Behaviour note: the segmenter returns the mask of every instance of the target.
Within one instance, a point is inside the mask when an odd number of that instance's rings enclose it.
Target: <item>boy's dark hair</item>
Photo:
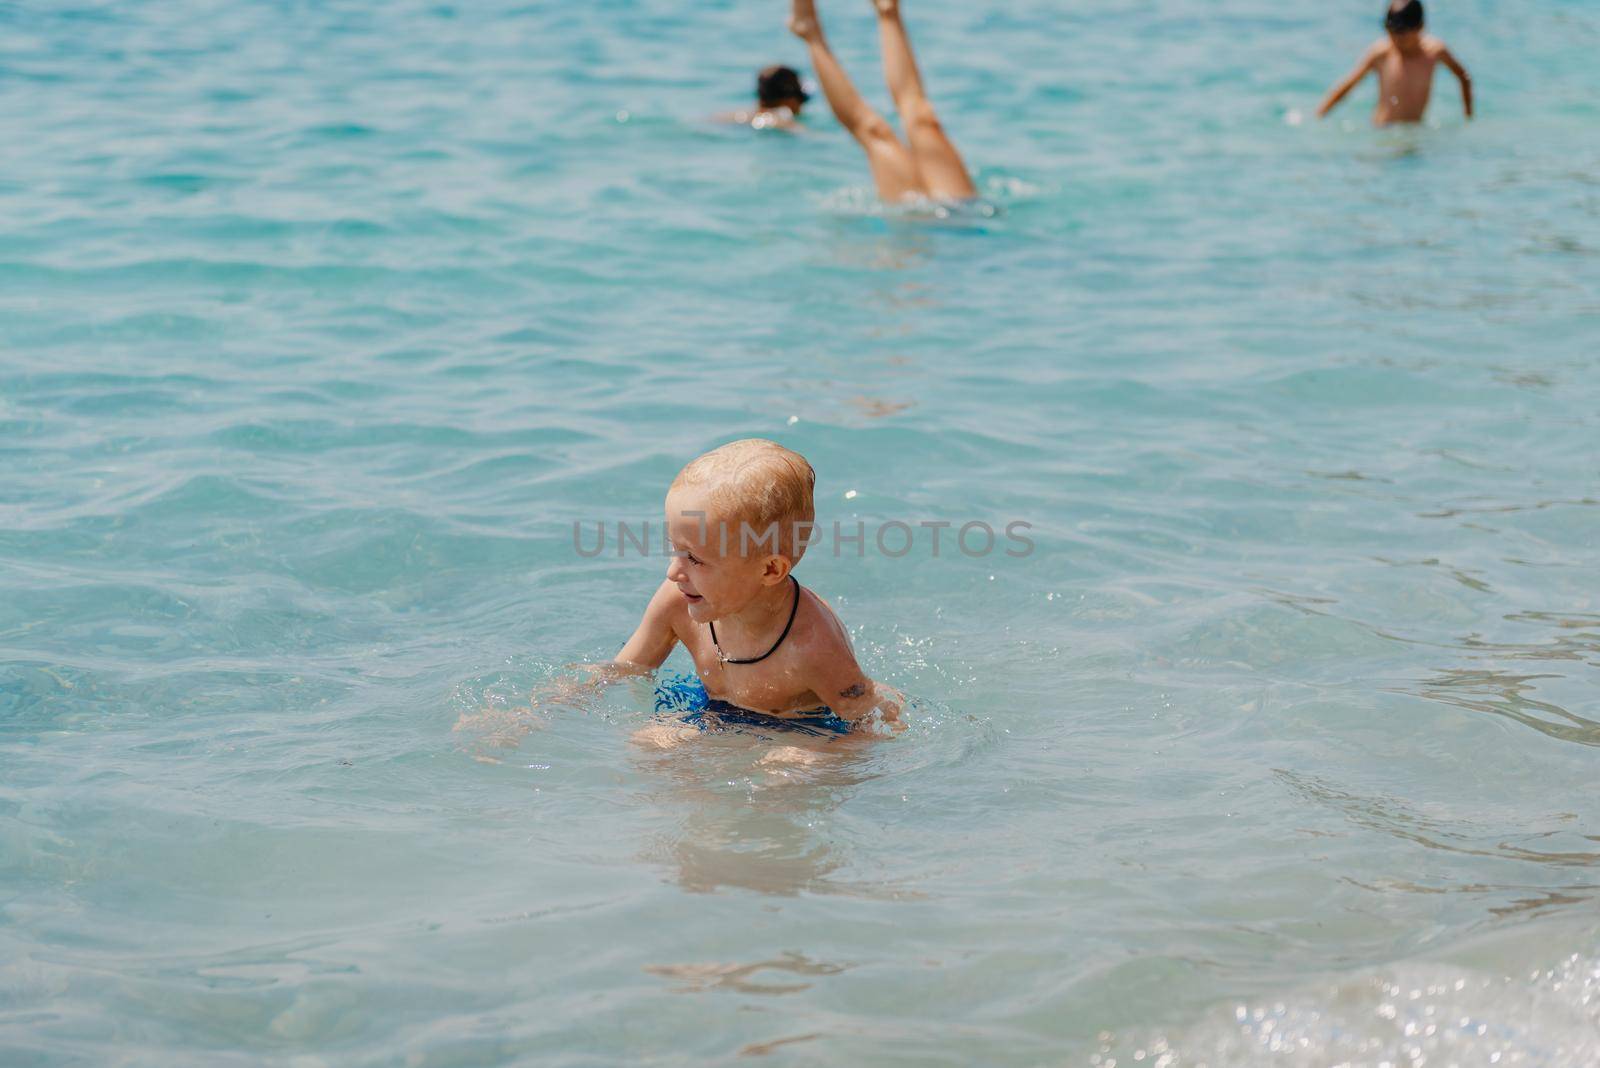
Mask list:
[[[1385,21],[1385,28],[1391,32],[1402,33],[1417,31],[1424,27],[1424,9],[1421,0],[1392,0]]]
[[[773,107],[786,101],[797,99],[803,103],[810,98],[803,88],[798,73],[790,67],[775,64],[760,71],[757,78],[757,95],[760,105],[764,107]]]

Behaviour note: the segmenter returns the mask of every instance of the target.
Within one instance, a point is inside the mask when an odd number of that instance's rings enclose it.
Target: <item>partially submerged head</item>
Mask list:
[[[783,107],[798,116],[809,97],[802,85],[798,74],[793,68],[775,64],[760,71],[757,76],[756,93],[759,107],[764,111]]]
[[[1403,48],[1414,46],[1419,40],[1425,24],[1424,8],[1420,0],[1392,0],[1385,19],[1385,28],[1397,45]]]
[[[814,519],[814,471],[804,457],[769,440],[747,439],[725,445],[693,460],[677,475],[666,497],[667,531],[675,551],[666,574],[687,598],[691,617],[699,621],[714,620],[741,610],[765,589],[784,583],[806,549]]]

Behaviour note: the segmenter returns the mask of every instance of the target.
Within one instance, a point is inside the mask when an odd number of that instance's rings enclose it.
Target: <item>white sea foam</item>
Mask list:
[[[1539,961],[1531,961],[1522,931],[1479,948],[1466,962],[1406,962],[1361,973],[1321,986],[1308,986],[1271,998],[1255,998],[1220,1007],[1186,1030],[1138,1036],[1105,1036],[1087,1062],[1095,1068],[1145,1064],[1155,1068],[1320,1068],[1331,1065],[1452,1065],[1464,1068],[1535,1066],[1542,1068],[1587,1068],[1600,1063],[1600,935],[1574,937],[1558,927],[1529,940],[1534,945],[1581,945],[1582,949]]]

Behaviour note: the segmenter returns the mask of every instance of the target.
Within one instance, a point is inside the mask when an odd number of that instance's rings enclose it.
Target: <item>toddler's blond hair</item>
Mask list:
[[[815,471],[802,455],[766,439],[745,439],[724,445],[689,462],[676,477],[671,487],[708,488],[715,514],[711,520],[726,523],[729,551],[744,544],[741,523],[752,530],[751,540],[765,538],[775,523],[778,530],[775,551],[797,563],[805,551],[809,530],[815,516],[814,503]],[[796,524],[803,525],[796,537]],[[712,541],[719,536],[712,530]]]

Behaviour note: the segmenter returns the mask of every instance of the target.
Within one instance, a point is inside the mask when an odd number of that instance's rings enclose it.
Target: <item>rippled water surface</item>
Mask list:
[[[997,216],[907,219],[874,208],[857,150],[820,107],[801,137],[725,128],[705,117],[743,102],[756,66],[802,59],[777,3],[442,4],[257,0],[58,4],[0,3],[0,957],[0,1061],[8,1065],[1199,1064],[1600,1064],[1600,101],[1600,10],[1567,0],[1515,15],[1486,0],[1433,4],[1436,28],[1475,73],[1482,114],[1467,127],[1444,77],[1425,128],[1369,130],[1370,85],[1325,124],[1304,117],[1375,32],[1380,3],[1011,5],[906,0],[930,86]],[[867,669],[921,700],[907,734],[815,768],[773,767],[760,740],[724,735],[662,754],[629,741],[651,714],[647,683],[553,708],[539,724],[510,712],[565,663],[616,652],[663,564],[574,553],[572,521],[652,518],[677,467],[719,442],[775,436],[813,460],[822,522],[1032,522],[1029,558],[812,553],[799,576],[841,608]],[[867,6],[823,4],[838,52],[871,98],[885,104]],[[455,724],[486,707],[532,732]]]

